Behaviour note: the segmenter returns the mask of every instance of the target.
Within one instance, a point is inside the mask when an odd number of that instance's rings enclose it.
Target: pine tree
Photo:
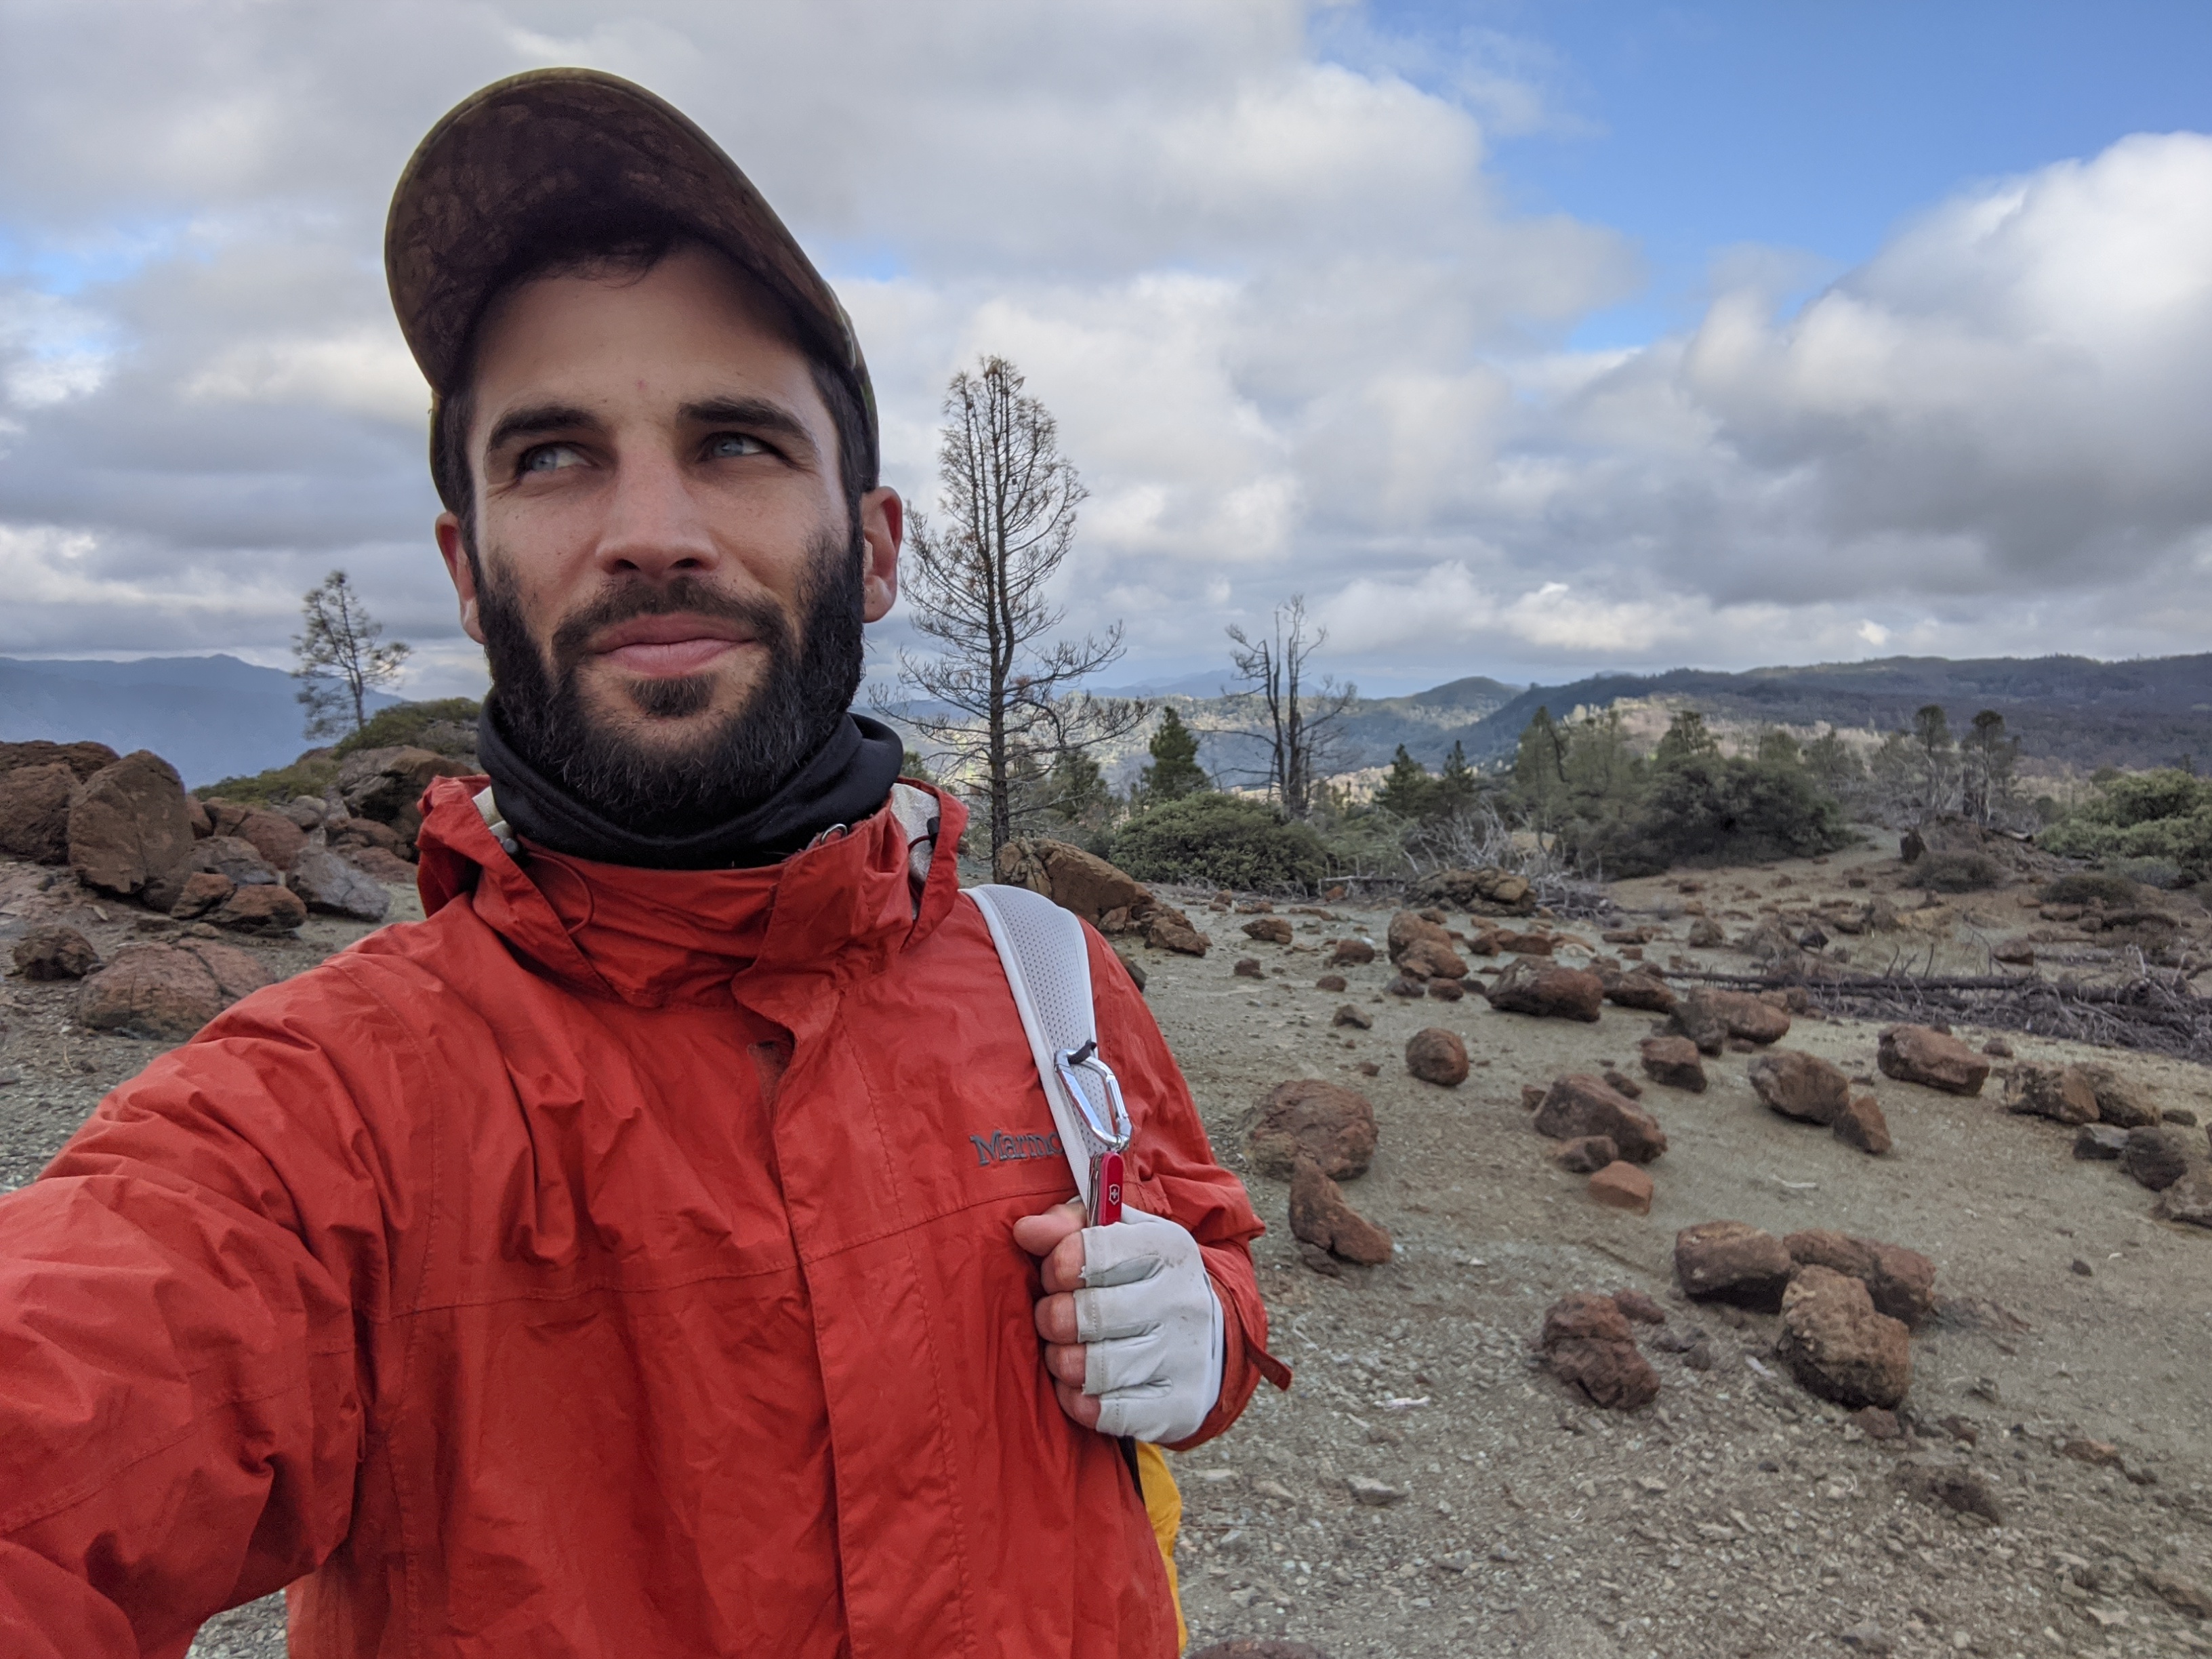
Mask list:
[[[1413,822],[1424,821],[1435,808],[1438,783],[1410,754],[1406,745],[1400,744],[1383,781],[1378,786],[1374,799],[1375,805],[1401,818]]]
[[[1198,740],[1171,705],[1164,709],[1160,722],[1148,745],[1152,763],[1142,769],[1139,787],[1139,798],[1148,805],[1182,799],[1210,788],[1210,780],[1198,761]]]
[[[295,638],[296,699],[307,711],[306,732],[309,737],[329,737],[361,730],[367,722],[366,697],[369,691],[396,683],[412,647],[404,642],[380,643],[383,626],[369,615],[343,570],[335,570],[303,597],[304,632]]]
[[[1436,782],[1436,810],[1440,816],[1450,816],[1473,806],[1480,789],[1478,777],[1464,754],[1463,742],[1455,740]]]

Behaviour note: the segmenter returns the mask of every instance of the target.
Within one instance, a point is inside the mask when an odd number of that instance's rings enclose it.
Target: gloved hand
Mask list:
[[[1104,1433],[1156,1443],[1179,1441],[1195,1432],[1218,1398],[1224,1361],[1223,1316],[1194,1237],[1178,1224],[1125,1205],[1121,1222],[1110,1227],[1084,1228],[1081,1205],[1071,1203],[1015,1224],[1017,1243],[1042,1259],[1043,1290],[1035,1316],[1061,1405],[1073,1419]]]

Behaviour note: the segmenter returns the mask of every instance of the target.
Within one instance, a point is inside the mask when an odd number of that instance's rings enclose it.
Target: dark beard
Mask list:
[[[689,576],[662,584],[632,580],[561,623],[550,643],[550,665],[529,635],[511,589],[484,568],[478,578],[478,615],[494,684],[487,705],[509,744],[525,761],[600,817],[648,836],[689,836],[727,822],[773,793],[827,742],[848,708],[862,678],[862,539],[857,526],[843,544],[825,533],[812,546],[801,636],[794,641],[788,617],[771,600],[732,599]],[[593,721],[581,696],[578,678],[586,642],[599,629],[635,617],[678,612],[731,620],[749,629],[767,652],[764,675],[744,705],[698,741],[674,750],[648,747]],[[711,676],[630,681],[622,690],[649,720],[695,717],[714,695]]]

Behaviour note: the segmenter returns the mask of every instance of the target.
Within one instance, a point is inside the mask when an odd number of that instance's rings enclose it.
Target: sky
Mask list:
[[[1255,626],[1294,593],[1328,627],[1325,665],[1376,693],[1474,674],[1553,682],[1600,670],[1746,666],[1898,654],[2139,656],[2200,651],[2212,637],[2212,6],[2175,3],[1730,3],[902,0],[605,5],[497,0],[0,0],[0,656],[225,652],[283,666],[304,589],[343,567],[414,657],[409,693],[474,691],[483,679],[432,548],[422,386],[391,319],[380,262],[390,188],[422,131],[475,86],[532,65],[586,63],[641,80],[698,118],[760,185],[847,301],[878,380],[889,483],[928,506],[945,382],[987,352],[1012,357],[1051,410],[1090,493],[1060,595],[1074,628],[1126,623],[1125,684],[1221,666],[1228,625]],[[878,673],[913,640],[896,611],[872,640]]]

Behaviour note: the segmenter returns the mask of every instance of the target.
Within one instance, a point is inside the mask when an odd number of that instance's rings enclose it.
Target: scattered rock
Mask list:
[[[1895,1650],[1891,1638],[1871,1620],[1850,1627],[1840,1632],[1839,1638],[1844,1644],[1859,1653],[1870,1656],[1888,1656]]]
[[[1408,999],[1417,999],[1426,995],[1425,981],[1399,974],[1385,988],[1386,994]]]
[[[1347,982],[1341,975],[1328,974],[1318,977],[1315,988],[1327,993],[1342,994],[1348,988]]]
[[[1279,916],[1265,916],[1256,918],[1244,924],[1242,930],[1246,936],[1258,941],[1286,945],[1293,942],[1293,927],[1288,918]]]
[[[1389,959],[1395,963],[1400,963],[1414,944],[1425,941],[1450,951],[1453,941],[1448,928],[1411,910],[1400,910],[1393,915],[1387,930],[1386,946]]]
[[[237,883],[220,872],[199,871],[186,877],[175,902],[171,907],[170,915],[179,920],[193,921],[220,906],[236,890]]]
[[[2087,1161],[2115,1161],[2121,1158],[2126,1147],[2129,1132],[2113,1126],[2100,1123],[2087,1123],[2078,1128],[2072,1153],[2076,1159]]]
[[[1759,1099],[1778,1115],[1824,1126],[1832,1124],[1851,1103],[1849,1076],[1830,1061],[1802,1051],[1776,1050],[1759,1056],[1747,1067],[1747,1078]]]
[[[1521,933],[1498,930],[1485,936],[1494,951],[1512,954],[1548,957],[1553,953],[1555,940],[1550,934],[1540,932]]]
[[[2002,1059],[2010,1059],[2014,1057],[2014,1052],[2013,1046],[2008,1041],[1999,1037],[1992,1037],[1983,1044],[1981,1053],[1990,1057]]]
[[[1659,1392],[1659,1376],[1638,1350],[1623,1311],[1613,1297],[1577,1291],[1563,1297],[1547,1310],[1538,1346],[1551,1370],[1562,1381],[1579,1389],[1595,1404],[1605,1409],[1633,1410],[1650,1402]]]
[[[1782,1332],[1776,1343],[1775,1353],[1808,1391],[1845,1406],[1894,1407],[1905,1395],[1911,1382],[1911,1353],[1906,1326],[1875,1310],[1866,1285],[1857,1279],[1815,1265],[1802,1268],[1788,1285],[1782,1300]]]
[[[1856,1279],[1867,1286],[1876,1310],[1915,1329],[1934,1314],[1936,1267],[1927,1256],[1907,1249],[1825,1230],[1808,1230],[1789,1234],[1782,1243],[1790,1260],[1801,1267],[1818,1267]]]
[[[2142,1569],[2140,1573],[2141,1581],[2148,1589],[2171,1606],[2191,1618],[2200,1620],[2212,1619],[2212,1593],[2200,1583],[2158,1569]]]
[[[1115,955],[1140,993],[1146,989],[1148,978],[1147,971],[1128,947],[1117,944],[1115,948]]]
[[[2095,1092],[2088,1079],[2075,1066],[2024,1063],[2015,1066],[2007,1079],[2005,1108],[2010,1113],[2045,1118],[2069,1127],[2096,1121],[2100,1113]]]
[[[1778,1310],[1796,1266],[1780,1238],[1741,1222],[1723,1220],[1697,1224],[1677,1233],[1674,1252],[1675,1273],[1685,1292],[1693,1300],[1718,1302],[1770,1313]]]
[[[341,848],[332,846],[338,856],[380,884],[414,887],[416,878],[416,868],[397,854],[377,846],[349,846]],[[1204,955],[1202,936],[1193,934],[1200,942],[1200,949],[1188,953]]]
[[[1686,1036],[1660,1036],[1645,1039],[1638,1045],[1642,1067],[1647,1076],[1662,1085],[1702,1094],[1708,1085],[1697,1045]]]
[[[1595,1077],[1577,1073],[1558,1079],[1546,1093],[1532,1124],[1538,1133],[1562,1141],[1603,1135],[1613,1142],[1620,1159],[1637,1164],[1650,1164],[1665,1152],[1668,1139],[1656,1119],[1636,1103],[1618,1093]]]
[[[1358,1063],[1356,1068],[1361,1074],[1370,1079],[1379,1076],[1381,1067],[1378,1062],[1372,1060],[1363,1060]]]
[[[2152,1210],[2153,1218],[2212,1230],[2212,1173],[2201,1167],[2194,1169],[2160,1193]]]
[[[2124,1078],[2110,1066],[2093,1063],[2079,1065],[2073,1068],[2092,1087],[2097,1108],[2097,1120],[2125,1129],[2156,1125],[2162,1120],[2160,1109],[2136,1084]]]
[[[2162,1113],[2162,1121],[2178,1126],[2193,1127],[2198,1126],[2198,1118],[2193,1110],[2179,1108],[2169,1108]]]
[[[1709,917],[1700,915],[1692,919],[1688,932],[1686,943],[1693,949],[1718,949],[1725,944],[1725,934],[1718,923]]]
[[[1406,1047],[1406,1062],[1409,1073],[1425,1081],[1449,1087],[1459,1085],[1468,1075],[1469,1065],[1464,1044],[1455,1034],[1438,1028],[1427,1028],[1413,1035]]]
[[[13,962],[16,972],[27,980],[42,982],[81,978],[100,968],[100,959],[94,945],[77,928],[54,924],[32,927],[14,944]],[[48,770],[53,768],[24,768],[18,770]]]
[[[1994,1525],[2003,1525],[2003,1511],[1985,1481],[1971,1469],[1953,1466],[1929,1467],[1908,1464],[1898,1471],[1897,1481],[1914,1496],[1960,1514],[1975,1516]],[[1972,1444],[1973,1435],[1960,1437]]]
[[[67,764],[58,763],[21,766],[0,774],[0,854],[39,864],[57,865],[68,862],[68,828],[70,804],[79,783],[76,775]]]
[[[1511,962],[1486,992],[1493,1008],[1538,1017],[1572,1018],[1591,1024],[1600,1020],[1604,987],[1596,975],[1524,957]]]
[[[228,834],[252,845],[274,872],[287,872],[307,843],[307,833],[287,816],[264,810],[250,811]]]
[[[1618,1160],[1591,1174],[1588,1184],[1589,1195],[1600,1205],[1642,1215],[1649,1215],[1655,1194],[1654,1182],[1645,1171],[1632,1163]]]
[[[2119,1161],[2123,1170],[2142,1186],[2154,1191],[2162,1191],[2181,1179],[2202,1156],[2197,1138],[2173,1126],[2158,1125],[2129,1129]]]
[[[1678,1000],[1677,994],[1656,972],[1649,970],[1630,972],[1601,968],[1599,973],[1606,1000],[1619,1006],[1657,1013],[1670,1013]]]
[[[1311,1158],[1301,1157],[1295,1161],[1288,1207],[1292,1236],[1347,1261],[1376,1266],[1390,1260],[1394,1246],[1388,1231],[1358,1215],[1346,1200],[1340,1187]]]
[[[276,884],[280,878],[253,844],[240,837],[217,833],[194,842],[186,867],[191,872],[220,875],[236,886]]]
[[[1861,1095],[1853,1097],[1831,1126],[1837,1138],[1872,1156],[1885,1156],[1892,1151],[1893,1144],[1885,1116],[1875,1096]]]
[[[1642,1085],[1608,1066],[1601,1074],[1601,1080],[1609,1087],[1630,1100],[1640,1100],[1644,1091]]]
[[[126,1036],[173,1042],[187,1039],[231,1002],[268,980],[251,957],[234,951],[225,951],[211,966],[206,952],[224,951],[221,946],[146,944],[124,947],[109,965],[82,981],[76,1007],[77,1019],[88,1027]],[[251,969],[242,968],[233,958],[241,958]]]
[[[1363,1095],[1334,1084],[1314,1079],[1280,1083],[1263,1099],[1246,1143],[1255,1169],[1272,1179],[1291,1179],[1299,1156],[1310,1157],[1322,1173],[1335,1180],[1352,1179],[1365,1172],[1376,1151],[1376,1132],[1373,1107]]]
[[[1573,1138],[1563,1142],[1553,1149],[1552,1158],[1563,1169],[1571,1173],[1590,1174],[1616,1161],[1619,1157],[1618,1148],[1609,1136],[1595,1135]]]
[[[1376,956],[1375,947],[1364,939],[1352,938],[1334,941],[1327,962],[1332,967],[1371,964]]]
[[[1612,1298],[1625,1317],[1632,1322],[1662,1327],[1668,1322],[1665,1312],[1653,1298],[1643,1292],[1632,1290],[1613,1291]]]
[[[1404,1491],[1370,1477],[1352,1476],[1346,1479],[1346,1489],[1357,1503],[1366,1507],[1388,1507],[1403,1501],[1407,1495]]]
[[[1371,1029],[1374,1023],[1373,1017],[1354,1005],[1344,1004],[1337,1009],[1332,1019],[1332,1025],[1339,1027],[1347,1027],[1363,1030]]]
[[[1261,963],[1255,958],[1240,958],[1232,965],[1232,975],[1236,976],[1259,979],[1265,977]]]
[[[1536,908],[1535,896],[1530,883],[1525,878],[1496,866],[1439,871],[1423,879],[1414,890],[1414,897],[1470,911],[1485,909],[1501,914],[1527,913]]]
[[[1900,1024],[1884,1029],[1879,1038],[1877,1063],[1883,1074],[1899,1080],[1918,1084],[1950,1094],[1978,1096],[1990,1071],[1990,1062],[1954,1037],[1923,1025]]]
[[[2074,1437],[2061,1443],[2057,1449],[2058,1455],[2072,1461],[2099,1468],[2118,1468],[2124,1461],[2118,1448],[2112,1443],[2087,1437]]]
[[[421,824],[420,799],[433,780],[443,776],[467,776],[471,770],[465,763],[412,745],[361,750],[344,759],[335,782],[349,813],[390,825],[404,840],[412,842]]]
[[[307,918],[305,902],[288,889],[278,885],[264,884],[238,887],[228,898],[204,918],[217,927],[235,932],[267,935],[286,934],[296,929]]]
[[[1749,994],[1699,987],[1681,995],[1671,1016],[1674,1029],[1691,1040],[1705,1054],[1720,1054],[1729,1039],[1734,1038],[1759,1046],[1778,1042],[1790,1028],[1790,1012]]]
[[[1427,994],[1431,999],[1451,1002],[1455,1002],[1463,999],[1467,993],[1460,980],[1437,976],[1427,981]]]
[[[139,750],[95,773],[76,793],[68,811],[69,860],[81,883],[120,897],[143,897],[156,908],[165,910],[176,896],[193,844],[183,787],[173,767],[149,751]]]
[[[1851,1413],[1850,1421],[1872,1440],[1885,1442],[1897,1441],[1903,1437],[1904,1430],[1895,1413],[1881,1407],[1868,1406]]]

